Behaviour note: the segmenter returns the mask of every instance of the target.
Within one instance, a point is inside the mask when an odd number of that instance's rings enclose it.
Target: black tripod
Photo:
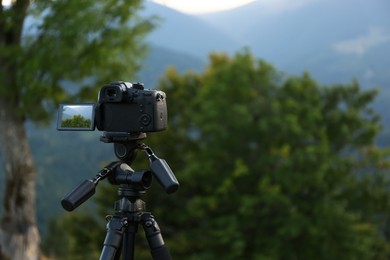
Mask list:
[[[145,194],[147,189],[151,187],[152,179],[153,174],[157,180],[167,193],[173,193],[178,189],[179,185],[178,181],[166,162],[166,161],[157,157],[150,148],[140,141],[146,138],[145,133],[135,135],[123,133],[110,133],[106,132],[101,138],[101,142],[114,143],[115,154],[120,161],[111,162],[92,179],[86,180],[81,183],[61,201],[62,207],[68,211],[72,211],[93,195],[99,181],[107,178],[110,183],[115,185],[119,185],[118,194],[120,198],[115,204],[115,214],[108,217],[107,232],[100,258],[102,260],[120,259],[121,252],[124,260],[131,260],[134,258],[135,236],[138,230],[139,223],[143,226],[153,259],[161,259],[159,260],[171,259],[170,253],[165,245],[158,225],[151,213],[145,211],[145,202],[141,200],[141,196]],[[137,150],[143,150],[149,158],[150,164],[150,170],[134,171],[130,166],[135,159]]]

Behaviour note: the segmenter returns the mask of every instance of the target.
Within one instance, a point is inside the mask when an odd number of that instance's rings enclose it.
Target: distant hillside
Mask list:
[[[375,109],[382,115],[385,126],[386,143],[390,146],[390,102],[390,74],[388,70],[390,66],[390,2],[386,0],[313,0],[304,2],[289,2],[291,7],[283,10],[271,9],[261,1],[256,1],[244,6],[231,10],[203,15],[187,15],[149,1],[145,3],[145,14],[155,14],[162,18],[160,26],[149,38],[156,45],[196,56],[203,60],[208,53],[216,50],[231,53],[237,52],[244,47],[249,47],[251,51],[256,57],[264,59],[272,64],[278,69],[291,74],[298,74],[308,70],[312,76],[322,84],[349,83],[353,79],[358,79],[364,89],[379,88],[381,92],[375,104]]]
[[[256,56],[264,58],[279,68],[291,73],[299,73],[306,69],[319,80],[325,83],[345,82],[354,77],[359,78],[367,87],[388,85],[390,81],[390,76],[381,69],[390,67],[390,58],[384,53],[390,53],[390,2],[386,0],[375,0],[371,1],[361,0],[313,0],[302,6],[279,12],[267,9],[261,1],[256,1],[240,8],[229,11],[199,16],[203,20],[227,33],[236,40],[240,40],[240,45],[249,46]]]
[[[158,46],[162,46],[181,53],[186,53],[200,58],[204,60],[206,59],[209,52],[216,51],[222,51],[231,53],[235,51],[239,48],[239,43],[228,34],[219,29],[215,28],[211,24],[204,21],[198,17],[184,14],[174,10],[150,1],[145,1],[145,8],[141,14],[149,17],[152,15],[157,15],[160,19],[160,24],[158,28],[147,37],[148,41],[153,44]]]
[[[383,69],[390,67],[390,60],[386,54],[390,52],[390,2],[386,0],[347,0],[343,1],[335,0],[313,0],[303,5],[283,11],[276,11],[265,7],[262,1],[256,1],[242,7],[227,11],[201,15],[187,15],[150,1],[145,2],[144,15],[158,15],[161,19],[160,26],[148,37],[148,41],[157,46],[161,46],[176,52],[187,53],[204,60],[208,53],[214,51],[237,52],[247,45],[257,57],[265,59],[280,69],[290,73],[300,73],[307,69],[317,80],[323,83],[333,83],[348,82],[353,78],[359,79],[365,87],[381,86],[386,87],[390,81],[390,75]]]
[[[160,77],[163,76],[166,70],[169,66],[173,66],[180,72],[184,72],[190,70],[199,72],[203,69],[205,62],[201,58],[193,56],[187,53],[183,53],[164,47],[156,45],[151,43],[150,45],[149,52],[144,62],[136,80],[144,83],[147,88],[155,88],[156,85]]]

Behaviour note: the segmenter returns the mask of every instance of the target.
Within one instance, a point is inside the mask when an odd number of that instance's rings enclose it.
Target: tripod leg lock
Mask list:
[[[111,218],[107,224],[107,234],[104,242],[104,246],[111,247],[118,249],[121,245],[121,244],[123,233],[124,228],[128,225],[128,221],[127,218],[123,218],[115,217],[115,216]]]
[[[142,216],[142,223],[145,233],[147,239],[151,250],[152,257],[153,259],[162,260],[172,260],[172,258],[167,247],[166,247],[163,239],[161,233],[160,229],[158,225],[153,216],[149,212],[145,212]]]
[[[121,248],[124,230],[127,225],[128,225],[128,221],[127,218],[125,218],[114,216],[109,216],[105,218],[109,221],[107,224],[107,233],[105,238],[104,243],[103,249],[101,253],[100,260],[106,260],[119,259],[115,257],[118,255],[117,254],[117,250]],[[118,254],[120,254],[119,251]]]
[[[149,213],[144,213],[142,216],[142,223],[145,233],[147,239],[151,249],[157,248],[161,247],[165,245],[164,241],[162,237],[160,229],[158,225],[153,216]]]

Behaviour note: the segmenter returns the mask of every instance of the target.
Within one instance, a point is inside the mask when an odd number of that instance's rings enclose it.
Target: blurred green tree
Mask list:
[[[388,151],[376,148],[372,142],[381,128],[377,114],[369,107],[377,91],[361,91],[357,82],[343,85],[321,86],[306,73],[300,76],[286,76],[262,60],[255,60],[247,50],[232,57],[224,54],[211,54],[209,66],[201,74],[188,72],[181,75],[173,68],[168,70],[158,87],[167,93],[169,116],[169,131],[149,135],[147,142],[161,157],[166,159],[178,177],[181,187],[177,193],[167,196],[156,184],[148,191],[147,208],[153,212],[174,258],[184,259],[387,259],[390,255],[388,230],[390,193]],[[100,216],[111,211],[114,194],[110,197],[106,186],[96,196]],[[148,246],[141,243],[139,259],[148,259],[146,252]],[[76,223],[72,220],[62,223],[63,230]],[[102,241],[104,233],[98,238]]]
[[[214,55],[209,59],[211,63],[202,76],[179,75],[173,71],[167,76],[163,89],[191,89],[194,81],[199,81],[193,107],[187,108],[195,112],[187,121],[187,130],[196,142],[196,148],[187,151],[191,164],[181,170],[184,174],[179,175],[184,187],[182,196],[188,200],[179,208],[185,209],[186,221],[176,224],[181,228],[189,230],[186,245],[174,250],[183,250],[182,257],[190,251],[193,259],[214,259],[221,256],[227,259],[309,259],[318,258],[325,259],[348,258],[372,259],[378,257],[388,258],[388,247],[383,236],[379,235],[388,217],[389,181],[380,173],[383,157],[364,156],[361,152],[371,147],[373,153],[378,153],[372,146],[375,135],[380,130],[379,117],[368,107],[375,95],[375,91],[361,92],[357,81],[345,86],[321,87],[306,73],[301,76],[284,76],[262,61],[255,60],[248,52],[242,52],[231,58],[225,55]],[[361,167],[362,162],[369,162],[370,167]],[[374,181],[378,173],[382,182]],[[382,206],[373,208],[373,201]]]
[[[61,127],[68,128],[90,128],[92,123],[91,119],[83,117],[82,115],[75,115],[71,118],[68,118],[64,120],[61,121]]]
[[[97,88],[113,79],[123,79],[132,77],[137,70],[145,52],[145,45],[142,41],[143,37],[153,26],[153,20],[139,17],[136,12],[141,8],[142,1],[109,0],[99,1],[86,0],[78,1],[58,1],[44,0],[40,1],[16,0],[9,6],[0,6],[0,140],[5,176],[4,214],[0,224],[0,257],[12,259],[36,259],[39,254],[39,234],[36,226],[35,207],[35,168],[29,146],[24,124],[28,120],[37,123],[47,123],[60,101],[94,100]],[[81,85],[81,88],[71,87]]]

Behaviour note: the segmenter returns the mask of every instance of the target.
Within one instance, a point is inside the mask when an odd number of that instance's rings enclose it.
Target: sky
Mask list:
[[[281,12],[299,7],[313,0],[147,0],[161,4],[184,13],[191,14],[198,14],[221,11],[230,9],[234,8],[256,1],[261,2],[262,6],[270,11]],[[12,0],[1,0],[3,5],[9,5]]]
[[[198,14],[214,12],[226,10],[234,8],[256,1],[260,3],[263,8],[269,11],[278,13],[283,12],[290,10],[295,9],[315,1],[316,0],[149,0],[166,6],[184,13],[191,14]]]
[[[152,0],[155,2],[169,7],[185,13],[194,14],[205,13],[225,10],[241,6],[249,3],[255,0]]]

